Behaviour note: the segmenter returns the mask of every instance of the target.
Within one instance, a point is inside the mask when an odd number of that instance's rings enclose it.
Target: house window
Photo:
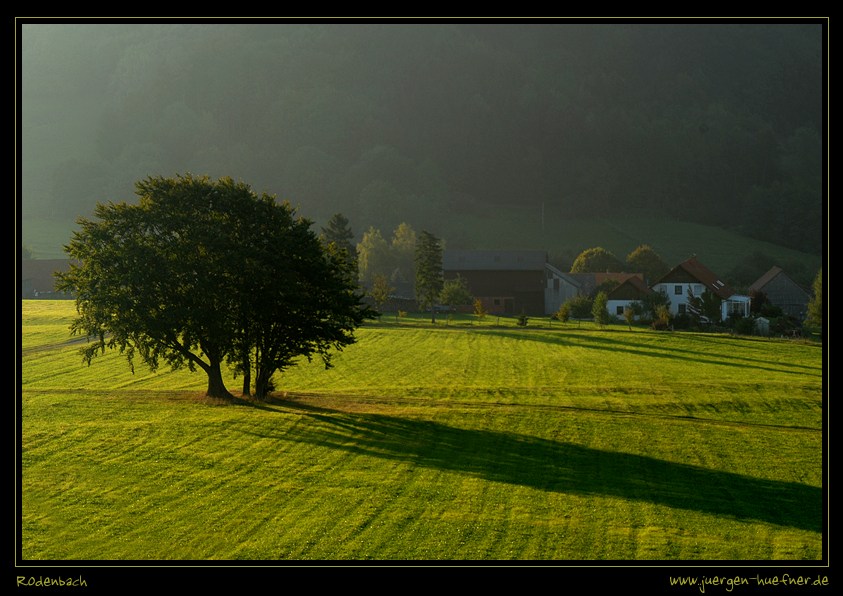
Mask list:
[[[553,289],[556,291],[558,291],[560,287],[560,280],[558,279],[554,279],[553,282]]]
[[[727,301],[727,313],[730,315],[745,316],[745,308],[744,303],[735,301]]]
[[[682,295],[682,286],[680,285],[675,285],[674,288],[674,294],[677,295]]]
[[[500,300],[499,298],[495,298],[493,301],[494,306],[500,306]]]
[[[678,313],[681,314],[685,314],[686,310],[686,305],[684,304],[679,304],[678,307]]]
[[[617,306],[616,309],[616,314],[619,315],[623,315],[624,313],[624,307],[622,306]]]

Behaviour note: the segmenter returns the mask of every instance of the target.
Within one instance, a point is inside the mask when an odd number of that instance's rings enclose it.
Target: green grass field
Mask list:
[[[305,363],[278,377],[279,393],[268,403],[219,404],[204,397],[205,375],[186,371],[150,373],[140,365],[133,376],[123,356],[110,352],[86,368],[66,329],[74,311],[72,302],[22,301],[21,424],[22,559],[27,560],[292,560],[651,561],[818,560],[823,558],[822,346],[814,343],[690,333],[658,333],[646,329],[533,320],[525,330],[491,316],[481,325],[463,319],[432,327],[420,318],[387,317],[358,331],[359,342],[336,357],[334,369]]]

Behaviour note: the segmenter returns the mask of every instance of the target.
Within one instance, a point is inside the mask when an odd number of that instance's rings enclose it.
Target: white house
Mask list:
[[[610,315],[623,318],[625,309],[631,307],[632,303],[639,302],[653,292],[646,284],[641,276],[635,275],[631,275],[608,293],[607,298],[607,309]]]
[[[689,298],[702,296],[705,291],[710,291],[721,300],[721,321],[732,315],[749,316],[750,312],[750,296],[738,295],[715,274],[701,263],[694,256],[678,265],[653,284],[652,289],[666,295],[670,300],[670,310],[673,315],[683,314],[689,312]]]

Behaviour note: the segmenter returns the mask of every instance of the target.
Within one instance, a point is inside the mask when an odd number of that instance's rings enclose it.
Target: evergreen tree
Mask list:
[[[432,322],[435,323],[435,303],[443,288],[443,270],[442,266],[443,252],[441,241],[428,231],[422,231],[417,240],[415,256],[416,278],[416,294],[419,305],[423,309],[431,308]]]
[[[340,213],[334,214],[326,227],[321,228],[321,239],[326,247],[330,247],[347,261],[349,269],[353,276],[352,279],[356,280],[358,277],[357,250],[353,242],[354,235],[350,227],[349,221],[345,216]]]

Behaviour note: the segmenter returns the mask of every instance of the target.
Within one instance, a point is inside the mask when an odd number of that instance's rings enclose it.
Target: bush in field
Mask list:
[[[656,307],[655,311],[655,315],[652,322],[653,329],[660,330],[665,330],[669,328],[672,316],[668,307],[662,304]]]
[[[484,320],[487,314],[487,311],[482,301],[478,298],[473,301],[474,314],[480,321]]]
[[[654,292],[643,297],[640,303],[641,315],[647,319],[654,321],[659,317],[659,311],[660,307],[665,307],[668,311],[669,316],[669,308],[670,300],[666,295],[659,292]]]
[[[755,330],[755,321],[752,317],[732,316],[729,321],[732,327],[737,334],[744,335],[752,335]]]
[[[592,308],[593,302],[590,297],[583,295],[578,295],[568,300],[563,306],[567,305],[569,314],[570,317],[579,319],[590,318],[592,315]]]
[[[626,306],[623,311],[623,317],[629,328],[631,329],[632,322],[635,320],[635,310],[630,306]]]
[[[607,307],[608,300],[607,293],[600,291],[595,297],[592,306],[592,315],[595,322],[602,327],[609,324],[610,318]]]
[[[568,322],[570,318],[571,314],[571,307],[570,302],[565,302],[567,303],[562,304],[555,315],[556,319],[564,323]]]

